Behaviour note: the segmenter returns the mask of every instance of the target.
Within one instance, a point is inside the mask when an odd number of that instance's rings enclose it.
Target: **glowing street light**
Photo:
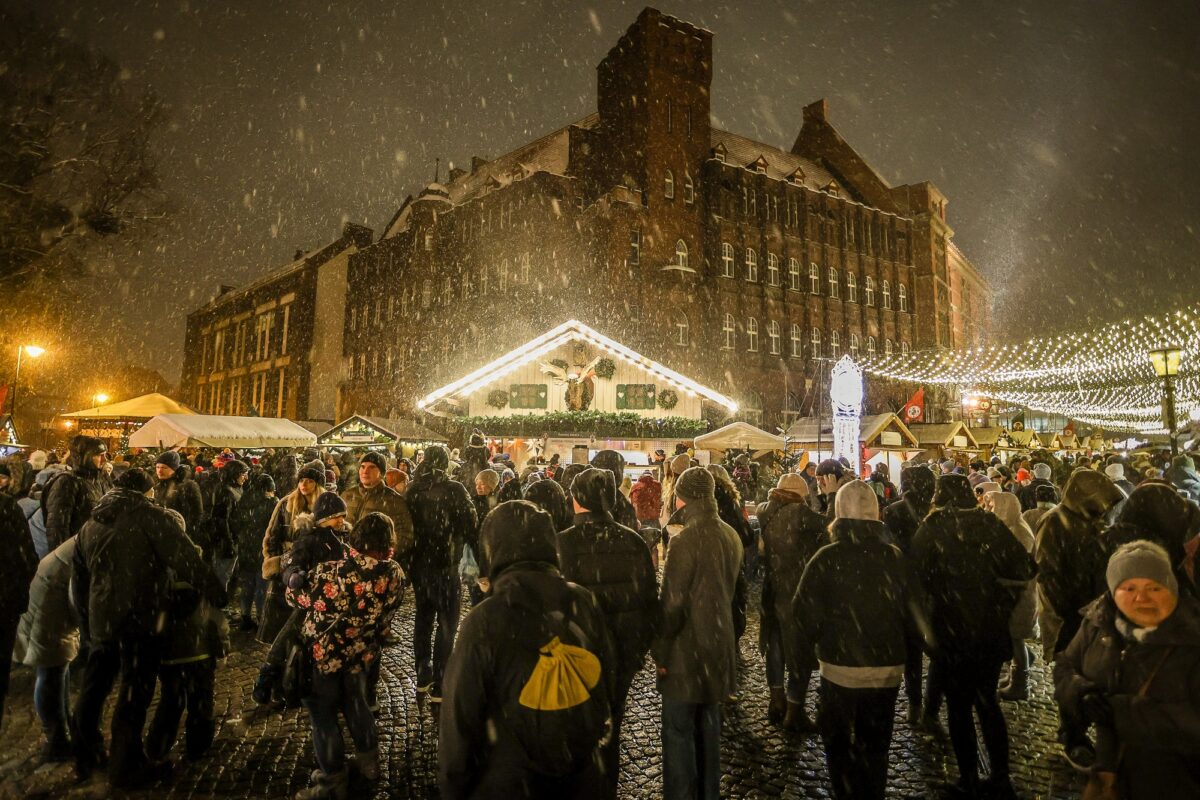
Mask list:
[[[108,395],[102,392],[100,392],[93,395],[93,405],[96,407],[103,405],[110,399]]]
[[[1159,349],[1151,350],[1148,354],[1157,376],[1163,379],[1164,396],[1163,409],[1166,427],[1170,438],[1170,443],[1172,458],[1177,454],[1174,379],[1178,375],[1182,357],[1182,349],[1177,347],[1164,347]]]
[[[10,414],[15,416],[17,394],[19,383],[19,377],[23,354],[36,360],[46,352],[44,348],[36,345],[19,345],[15,372],[12,391],[12,400],[10,406]]]

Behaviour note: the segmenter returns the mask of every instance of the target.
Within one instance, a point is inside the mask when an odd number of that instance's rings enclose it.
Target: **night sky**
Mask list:
[[[657,7],[714,32],[714,123],[787,149],[796,137],[804,104],[826,96],[835,127],[892,184],[931,180],[947,194],[955,240],[997,288],[997,339],[1017,339],[1175,307],[1200,297],[1200,153],[1200,7],[1193,0],[920,3],[873,0],[714,3],[669,1]],[[97,332],[123,317],[132,356],[178,380],[186,312],[212,298],[219,283],[241,284],[335,237],[345,219],[365,223],[379,232],[402,201],[433,177],[434,159],[468,166],[472,155],[492,157],[595,110],[595,66],[642,9],[642,3],[503,2],[224,2],[213,0],[81,2],[5,0],[100,48],[170,102],[172,124],[160,135],[162,182],[171,199],[172,217],[150,241],[97,258],[95,278],[81,286],[93,299]]]

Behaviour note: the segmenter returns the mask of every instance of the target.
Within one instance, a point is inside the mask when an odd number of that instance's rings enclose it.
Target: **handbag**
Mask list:
[[[299,636],[295,636],[289,646],[280,683],[280,693],[286,707],[291,708],[298,707],[303,699],[312,694],[312,671],[314,667],[308,648]]]
[[[1093,770],[1090,775],[1081,795],[1081,800],[1120,800],[1120,793],[1117,786],[1117,773],[1113,771],[1105,771]],[[1136,697],[1145,697],[1152,683],[1158,672],[1173,651],[1173,647],[1168,647],[1163,656],[1152,671],[1137,693]],[[1118,769],[1125,751],[1125,747],[1123,743],[1119,749],[1116,765]]]

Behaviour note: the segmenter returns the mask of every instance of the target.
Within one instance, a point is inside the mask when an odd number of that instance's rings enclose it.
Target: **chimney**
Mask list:
[[[804,107],[803,112],[803,119],[806,123],[810,121],[823,123],[828,122],[828,104],[826,99],[822,98]]]

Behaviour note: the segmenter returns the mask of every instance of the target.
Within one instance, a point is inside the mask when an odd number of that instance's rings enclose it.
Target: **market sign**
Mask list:
[[[880,434],[879,441],[880,445],[885,446],[892,446],[897,447],[902,446],[903,442],[901,434],[897,431],[885,431]]]
[[[966,448],[968,445],[968,438],[964,435],[955,435],[952,440],[953,446],[959,448]]]

